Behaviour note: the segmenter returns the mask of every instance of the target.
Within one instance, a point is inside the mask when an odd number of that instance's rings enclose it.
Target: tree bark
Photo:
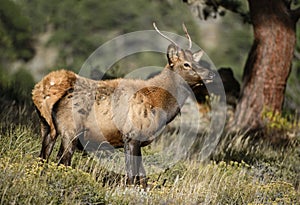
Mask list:
[[[262,119],[262,113],[265,108],[274,112],[281,112],[284,100],[284,95],[287,81],[291,68],[291,64],[296,41],[296,36],[295,31],[296,21],[289,7],[284,0],[248,0],[251,18],[253,24],[254,34],[254,42],[248,57],[243,74],[241,95],[236,110],[234,124],[234,128],[253,131],[263,129],[265,125]]]

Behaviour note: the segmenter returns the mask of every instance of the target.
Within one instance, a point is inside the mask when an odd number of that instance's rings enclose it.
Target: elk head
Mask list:
[[[168,62],[170,70],[171,70],[180,75],[189,85],[189,86],[193,87],[204,82],[205,83],[210,83],[216,74],[211,70],[207,68],[202,67],[199,62],[204,53],[202,50],[194,52],[191,51],[192,43],[191,39],[184,24],[183,25],[183,29],[189,41],[189,48],[184,50],[179,47],[176,43],[166,36],[159,31],[154,22],[153,25],[157,32],[172,43],[168,46],[167,53]]]

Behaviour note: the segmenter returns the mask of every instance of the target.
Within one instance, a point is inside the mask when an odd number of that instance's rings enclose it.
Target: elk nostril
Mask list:
[[[210,71],[208,75],[209,78],[211,79],[215,77],[216,75],[214,72]]]

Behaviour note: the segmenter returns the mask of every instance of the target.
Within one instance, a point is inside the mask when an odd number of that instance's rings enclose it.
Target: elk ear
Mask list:
[[[200,50],[194,53],[193,54],[193,59],[195,62],[199,62],[204,53],[203,50]]]
[[[176,46],[172,44],[168,46],[167,53],[168,62],[171,67],[173,66],[175,61],[178,57],[178,55],[177,57],[178,50],[177,46]]]

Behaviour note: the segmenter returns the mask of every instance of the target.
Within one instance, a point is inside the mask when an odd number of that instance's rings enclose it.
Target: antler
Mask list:
[[[156,26],[155,22],[153,22],[153,26],[158,33],[163,37],[169,41],[177,47],[179,46],[171,39],[165,35],[160,32]]]
[[[192,47],[192,43],[190,35],[189,35],[186,27],[184,23],[182,24],[183,28],[184,32],[185,32],[186,36],[189,41],[189,51]]]

